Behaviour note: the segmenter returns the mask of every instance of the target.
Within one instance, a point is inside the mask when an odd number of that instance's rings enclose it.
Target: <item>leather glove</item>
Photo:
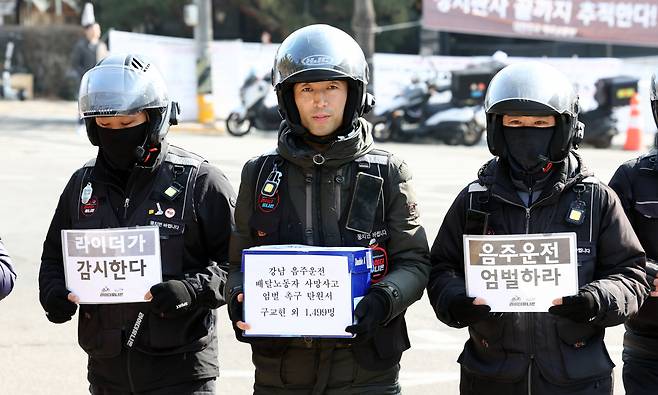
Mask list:
[[[578,323],[585,323],[591,321],[597,316],[599,308],[593,294],[587,291],[580,291],[576,296],[566,296],[562,298],[562,305],[556,305],[549,308],[549,313],[564,317]]]
[[[237,300],[238,295],[243,292],[241,286],[233,289],[230,295],[230,298],[228,302],[228,310],[229,318],[234,324],[239,321],[244,321],[243,304]]]
[[[461,325],[466,326],[470,326],[488,317],[491,309],[489,305],[474,305],[473,302],[476,297],[469,297],[464,294],[460,294],[455,297],[449,305],[448,308],[450,314],[453,318],[456,321]]]
[[[354,314],[357,320],[356,324],[346,327],[345,331],[357,335],[357,339],[366,339],[374,336],[375,331],[383,322],[387,317],[390,307],[390,303],[386,294],[381,291],[372,290],[358,303],[355,309]]]
[[[77,309],[77,304],[67,299],[68,295],[70,291],[63,287],[56,287],[51,290],[46,297],[45,304],[46,315],[49,321],[56,323],[63,323],[69,321],[75,313]]]
[[[193,306],[196,296],[195,292],[191,285],[186,280],[170,280],[155,285],[150,288],[151,296],[152,294],[151,307],[152,311],[159,314],[164,318],[179,316],[190,310]]]

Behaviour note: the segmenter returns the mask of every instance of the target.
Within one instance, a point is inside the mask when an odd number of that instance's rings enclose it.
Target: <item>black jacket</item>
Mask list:
[[[638,310],[648,291],[644,270],[644,253],[614,193],[607,187],[592,177],[574,153],[565,162],[556,165],[539,198],[528,210],[520,199],[504,162],[493,159],[481,169],[478,181],[470,186],[471,192],[483,185],[489,189],[475,196],[466,188],[460,193],[447,213],[431,251],[432,270],[428,287],[428,295],[438,318],[449,326],[460,327],[451,315],[448,307],[456,295],[465,294],[463,247],[462,242],[467,208],[485,194],[489,194],[489,202],[479,204],[479,209],[490,213],[488,233],[505,234],[576,232],[578,247],[578,274],[580,287],[594,294],[600,310],[591,323],[581,324],[547,313],[515,313],[493,314],[469,328],[470,337],[459,359],[462,366],[476,375],[501,381],[520,381],[528,372],[529,367],[537,368],[546,379],[556,384],[570,384],[608,376],[614,366],[603,344],[604,328],[622,323]],[[570,204],[577,198],[573,187],[580,184],[585,185],[584,199],[587,203],[587,220],[580,226],[568,225],[565,220]]]
[[[0,300],[4,298],[12,291],[16,277],[16,275],[12,266],[11,260],[2,242],[0,240]]]
[[[74,173],[62,194],[45,241],[39,278],[41,304],[54,287],[63,286],[65,282],[62,261],[61,230],[76,228],[107,228],[156,224],[160,228],[163,281],[185,278],[196,292],[196,301],[192,310],[180,317],[165,319],[150,312],[150,303],[95,305],[82,305],[80,309],[78,339],[81,346],[89,355],[89,381],[95,384],[135,391],[144,391],[188,381],[218,376],[218,368],[214,310],[222,305],[228,257],[228,243],[233,223],[234,191],[224,174],[198,156],[165,143],[154,163],[146,167],[136,166],[129,176],[110,171],[102,155]],[[90,181],[98,205],[92,215],[85,215],[80,204],[81,190]],[[125,343],[140,311],[146,315],[133,349],[128,349]],[[176,180],[185,188],[175,199],[167,200],[162,192]],[[154,212],[155,207],[175,207],[176,215],[171,218]],[[176,226],[167,228],[168,222]]]
[[[656,164],[656,151],[629,161],[620,166],[611,179],[609,185],[618,195],[625,211],[646,253],[647,259],[647,268],[652,265],[654,270],[658,269],[656,262],[658,258],[658,168]],[[638,314],[629,319],[626,323],[628,331],[634,334],[646,337],[658,338],[658,298],[649,297],[643,305]]]

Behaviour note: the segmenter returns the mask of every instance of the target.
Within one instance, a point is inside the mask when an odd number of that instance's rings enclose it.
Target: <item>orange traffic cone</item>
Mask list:
[[[630,101],[630,116],[627,130],[626,135],[626,140],[623,149],[626,150],[639,150],[641,147],[641,135],[642,133],[640,127],[641,119],[640,115],[638,94],[636,92],[632,97]]]

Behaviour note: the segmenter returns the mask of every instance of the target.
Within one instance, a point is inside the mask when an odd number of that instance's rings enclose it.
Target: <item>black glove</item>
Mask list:
[[[238,302],[238,295],[243,292],[241,286],[232,290],[228,304],[228,312],[230,320],[235,324],[239,321],[244,321],[243,307],[243,303]]]
[[[372,290],[358,303],[353,314],[357,319],[357,324],[346,327],[345,331],[357,335],[357,338],[366,339],[372,337],[375,331],[383,322],[387,317],[390,307],[390,303],[386,294],[381,291]]]
[[[63,323],[69,321],[75,313],[77,309],[77,304],[68,300],[67,298],[70,291],[63,287],[58,287],[52,289],[48,294],[45,300],[45,309],[48,320],[54,323]]]
[[[582,291],[574,296],[566,296],[562,298],[562,305],[553,306],[549,308],[549,313],[564,317],[578,323],[585,323],[591,321],[597,316],[599,308],[593,294],[586,291]]]
[[[491,309],[489,305],[474,305],[473,302],[476,297],[469,297],[463,294],[455,296],[448,308],[450,314],[453,318],[456,321],[461,325],[466,326],[470,326],[488,317]]]
[[[154,285],[149,289],[152,295],[151,308],[153,312],[158,313],[164,318],[179,316],[190,310],[193,306],[196,296],[195,292],[191,285],[186,280],[171,280]]]

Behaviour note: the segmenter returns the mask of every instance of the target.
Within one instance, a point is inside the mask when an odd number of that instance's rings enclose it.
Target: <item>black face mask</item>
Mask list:
[[[503,133],[506,143],[506,147],[509,159],[513,169],[517,166],[521,172],[527,175],[539,173],[549,162],[548,158],[549,156],[550,143],[554,133],[554,127],[548,128],[524,127],[503,127]]]
[[[136,148],[140,146],[145,142],[148,123],[143,123],[129,128],[117,129],[112,129],[96,126],[100,143],[100,150],[104,158],[109,164],[113,168],[117,170],[130,170],[134,166],[138,159],[136,152]]]

